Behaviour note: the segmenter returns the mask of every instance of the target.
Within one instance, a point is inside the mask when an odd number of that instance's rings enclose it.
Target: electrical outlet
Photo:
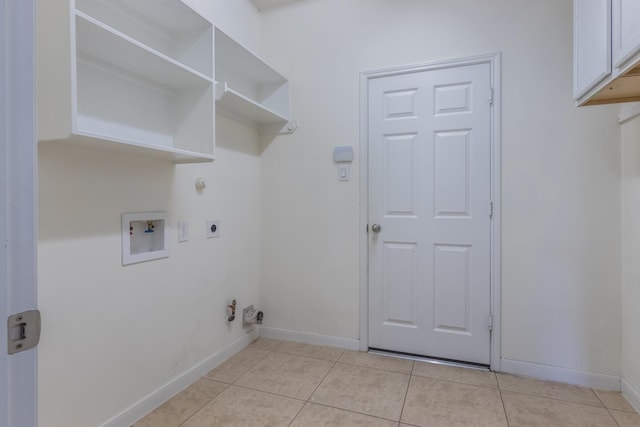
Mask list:
[[[210,220],[208,221],[207,222],[207,228],[206,232],[207,238],[216,238],[220,236],[220,221],[218,220]]]
[[[254,312],[255,310],[253,305],[249,305],[251,306],[246,307],[243,309],[242,314],[243,328],[245,328],[251,326],[251,324],[246,322],[247,316]]]

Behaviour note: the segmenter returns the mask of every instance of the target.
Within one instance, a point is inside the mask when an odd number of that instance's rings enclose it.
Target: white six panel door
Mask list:
[[[490,364],[490,331],[488,326],[490,307],[490,64],[474,64],[370,79],[368,89],[369,163],[369,347],[429,356],[486,364]],[[372,223],[381,225],[378,233],[371,229]]]

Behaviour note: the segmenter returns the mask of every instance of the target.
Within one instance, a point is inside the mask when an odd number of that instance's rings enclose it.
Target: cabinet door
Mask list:
[[[612,23],[613,35],[613,62],[615,67],[620,67],[632,56],[640,51],[640,0],[613,0],[613,19]]]
[[[573,0],[574,10],[574,98],[578,99],[611,73],[611,0]],[[631,1],[640,3],[638,0],[629,0]]]

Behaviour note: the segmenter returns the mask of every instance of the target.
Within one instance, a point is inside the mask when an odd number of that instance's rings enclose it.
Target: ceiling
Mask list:
[[[298,0],[251,0],[258,10],[263,10],[294,2],[295,1],[300,1]]]

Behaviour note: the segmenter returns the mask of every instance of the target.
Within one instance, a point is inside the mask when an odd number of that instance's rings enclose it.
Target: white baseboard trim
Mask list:
[[[501,361],[501,372],[507,373],[543,380],[567,383],[580,386],[606,390],[621,391],[621,378],[617,376],[595,373],[552,366],[502,358]]]
[[[260,337],[298,342],[317,345],[330,346],[356,351],[360,351],[360,342],[358,339],[354,339],[317,334],[313,333],[294,331],[282,329],[266,327],[260,327]]]
[[[640,413],[640,393],[635,389],[623,378],[622,381],[622,394],[638,413]]]
[[[101,427],[121,427],[130,426],[147,414],[196,381],[211,370],[218,366],[230,357],[247,346],[258,337],[258,329],[254,327],[254,330],[237,339],[232,343],[161,387],[130,407],[101,425]]]

